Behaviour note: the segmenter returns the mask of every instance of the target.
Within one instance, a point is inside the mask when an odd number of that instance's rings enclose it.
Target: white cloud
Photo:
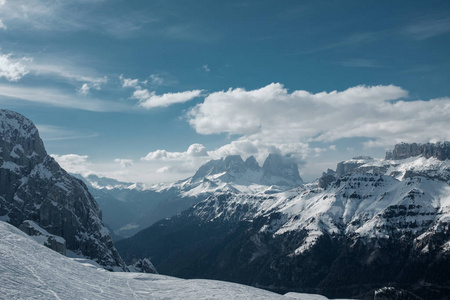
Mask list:
[[[0,97],[0,103],[13,100],[44,104],[58,107],[79,109],[83,110],[104,112],[113,111],[122,111],[130,109],[123,104],[97,99],[80,97],[75,95],[67,94],[57,90],[51,89],[32,87],[14,85],[0,84]]]
[[[23,28],[27,30],[52,31],[67,31],[94,30],[103,32],[118,37],[129,36],[142,29],[142,25],[150,23],[157,22],[159,18],[154,17],[148,12],[121,13],[121,14],[112,16],[104,13],[105,9],[109,2],[105,0],[90,0],[68,1],[42,0],[38,1],[32,0],[16,0],[6,1],[2,0],[4,4],[0,10],[0,18],[11,28]]]
[[[82,95],[88,95],[90,90],[90,88],[88,84],[86,83],[85,82],[82,86],[77,92]]]
[[[405,28],[405,33],[409,35],[413,38],[417,40],[422,40],[426,39],[443,34],[446,34],[450,32],[450,17],[445,18],[438,18],[423,20],[415,24],[413,24]]]
[[[445,140],[450,139],[450,132],[447,130],[450,124],[450,98],[425,101],[404,101],[399,99],[407,97],[408,92],[397,86],[357,86],[340,92],[336,91],[313,94],[300,90],[290,93],[279,83],[274,83],[260,89],[249,91],[239,88],[210,94],[203,103],[197,105],[188,112],[188,122],[199,134],[215,134],[224,133],[240,135],[240,140],[259,141],[266,144],[275,143],[282,145],[298,142],[306,143],[312,141],[331,142],[344,138],[364,137],[371,139],[367,146],[376,146],[391,145],[399,141],[413,141],[422,142],[434,139]]]
[[[37,129],[38,128],[41,138],[45,141],[66,140],[81,139],[97,137],[98,135],[97,133],[87,132],[80,132],[76,131],[66,128],[58,126],[42,124],[36,124]]]
[[[191,157],[199,157],[208,156],[208,154],[205,147],[201,144],[196,143],[191,145],[190,145],[186,152],[187,155]]]
[[[0,29],[5,30],[7,30],[7,26],[5,25],[4,24],[2,20],[0,18]]]
[[[11,54],[4,54],[0,53],[0,78],[3,77],[10,81],[18,81],[29,72],[28,65],[32,59],[26,57],[20,58],[13,58]]]
[[[152,85],[156,86],[160,86],[165,85],[165,81],[164,80],[160,75],[156,74],[152,74],[148,77],[150,77],[151,83]]]
[[[88,88],[93,88],[100,91],[102,85],[106,84],[109,79],[105,76],[102,77],[98,76],[92,75],[96,71],[78,66],[74,66],[73,63],[68,61],[64,59],[58,59],[53,57],[53,63],[49,63],[45,61],[45,58],[35,59],[34,58],[33,63],[28,66],[30,72],[31,72],[37,76],[51,76],[56,77],[65,81],[72,82],[83,82],[83,84],[87,84]]]
[[[385,66],[380,64],[375,61],[367,59],[357,58],[351,58],[353,59],[349,59],[339,62],[340,65],[347,67],[352,67],[371,68],[384,68]]]
[[[173,104],[186,102],[200,96],[203,90],[196,90],[174,93],[167,93],[162,95],[158,95],[154,92],[150,92],[146,89],[137,89],[133,94],[133,98],[140,100],[138,105],[148,109],[159,107],[167,107]]]
[[[242,137],[242,138],[208,152],[208,154],[211,158],[216,159],[230,155],[239,155],[244,159],[250,156],[254,156],[261,165],[269,154],[273,153],[291,156],[298,164],[303,164],[305,159],[310,151],[308,144],[296,141],[283,143],[273,142],[265,140]]]
[[[202,68],[205,72],[210,72],[210,69],[208,65],[203,65]]]
[[[165,166],[160,168],[155,172],[159,174],[166,173],[171,173],[173,170],[174,169],[169,166]]]
[[[157,150],[153,152],[149,152],[146,156],[141,158],[141,160],[149,161],[160,160],[182,160],[199,157],[204,157],[208,156],[206,149],[203,145],[195,143],[189,146],[186,152],[172,152],[164,150]]]
[[[52,157],[57,161],[60,166],[68,172],[71,173],[80,174],[84,176],[91,174],[92,172],[89,170],[90,164],[87,160],[88,160],[88,156],[86,155],[68,154],[64,155],[51,154]]]
[[[133,160],[131,159],[122,159],[116,158],[118,159],[114,159],[114,162],[118,163],[124,168],[125,168],[129,167],[133,165]]]
[[[76,91],[80,94],[85,96],[89,94],[91,89],[100,90],[101,90],[102,85],[106,83],[107,81],[107,77],[105,77],[102,79],[96,80],[90,83],[85,83]]]
[[[122,87],[127,88],[129,87],[133,88],[137,88],[139,83],[139,80],[137,79],[125,78],[122,73],[119,77],[122,83]]]

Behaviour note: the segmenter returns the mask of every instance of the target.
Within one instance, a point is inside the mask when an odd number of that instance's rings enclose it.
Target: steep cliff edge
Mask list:
[[[54,159],[47,154],[37,129],[31,121],[18,113],[6,110],[0,110],[0,220],[4,220],[17,227],[28,220],[33,221],[48,233],[65,238],[67,249],[76,255],[80,255],[94,260],[109,270],[127,270],[126,266],[115,248],[109,232],[103,225],[101,218],[101,212],[95,200],[89,193],[85,184],[70,175],[58,165]]]

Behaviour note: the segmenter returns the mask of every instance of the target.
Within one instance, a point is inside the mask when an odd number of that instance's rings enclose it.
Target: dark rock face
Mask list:
[[[212,160],[201,166],[194,176],[192,177],[194,181],[214,174],[218,174],[226,172],[231,182],[240,177],[245,178],[249,171],[250,172],[259,173],[258,182],[255,183],[268,185],[291,186],[297,186],[303,183],[298,171],[298,165],[287,157],[277,154],[269,154],[261,168],[253,156],[251,156],[244,162],[239,155],[232,155],[216,160]]]
[[[243,170],[244,161],[242,159],[239,155],[231,155],[224,158],[217,160],[212,160],[201,166],[198,170],[193,177],[194,180],[208,176],[208,175],[217,174],[224,172],[228,172],[241,173]]]
[[[59,166],[53,158],[48,155],[40,138],[37,129],[32,122],[19,114],[8,110],[0,110],[0,217],[18,228],[26,220],[32,220],[51,234],[63,237],[66,241],[67,249],[95,260],[101,265],[110,270],[117,269],[126,270],[126,266],[114,246],[108,230],[103,225],[101,219],[101,212],[96,202],[89,193],[85,184],[70,175]]]
[[[63,255],[66,255],[66,243],[64,238],[50,234],[45,230],[40,227],[32,221],[26,219],[19,227],[20,231],[21,230],[30,236],[39,237],[35,239],[39,241],[44,245],[57,252]]]
[[[149,259],[145,258],[143,259],[139,259],[132,265],[128,266],[128,267],[131,272],[146,273],[154,274],[158,274],[157,270],[156,269]]]
[[[408,291],[400,289],[396,289],[393,287],[385,287],[375,291],[374,300],[421,300],[423,299],[419,297]]]
[[[299,184],[303,182],[299,174],[297,164],[293,162],[288,158],[280,155],[274,154],[269,154],[264,163],[262,167],[263,173],[263,181],[268,182],[273,182],[279,185],[287,185],[291,184],[295,182]]]
[[[417,156],[422,155],[426,158],[434,157],[440,160],[450,159],[450,142],[440,142],[436,143],[427,143],[423,144],[417,143],[405,143],[397,144],[392,151],[387,151],[385,159],[397,160],[404,159]]]
[[[260,167],[256,160],[254,156],[249,156],[244,163],[244,169],[255,171],[257,171],[261,168]]]

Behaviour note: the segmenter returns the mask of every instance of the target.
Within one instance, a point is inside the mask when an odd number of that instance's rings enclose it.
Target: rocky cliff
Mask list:
[[[386,153],[385,159],[390,160],[399,160],[417,156],[421,155],[427,158],[434,157],[440,160],[450,159],[450,142],[438,142],[436,143],[402,143],[395,145],[394,149]]]
[[[109,270],[126,270],[126,266],[115,248],[108,230],[103,226],[101,212],[95,200],[89,193],[84,183],[71,176],[58,165],[53,158],[48,155],[41,140],[37,129],[32,122],[20,114],[6,110],[0,110],[0,219],[19,227],[28,220],[34,221],[36,225],[53,235],[63,237],[66,242],[67,250],[94,260]]]

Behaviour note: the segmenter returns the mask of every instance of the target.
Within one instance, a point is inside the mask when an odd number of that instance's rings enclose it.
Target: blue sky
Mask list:
[[[277,152],[291,156],[299,162],[301,176],[311,181],[338,161],[362,154],[380,157],[397,142],[450,140],[450,1],[142,1],[96,0],[64,1],[0,0],[0,106],[23,113],[37,125],[48,151],[69,171],[104,175],[122,180],[151,183],[171,181],[188,177],[205,161],[228,154],[253,155],[261,162],[268,153]]]

